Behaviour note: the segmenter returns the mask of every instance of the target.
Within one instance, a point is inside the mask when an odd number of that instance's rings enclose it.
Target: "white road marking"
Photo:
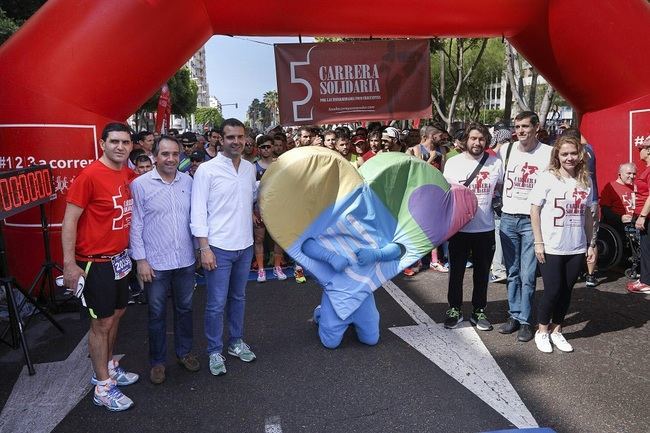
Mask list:
[[[539,426],[474,329],[468,323],[455,329],[445,329],[443,325],[435,323],[428,315],[391,281],[382,285],[386,290],[415,321],[418,325],[388,328],[394,333],[433,362],[440,368],[464,386],[499,413],[519,428]]]
[[[279,416],[274,416],[266,419],[265,424],[265,433],[282,433],[281,420]]]
[[[93,372],[91,363],[88,357],[87,333],[66,360],[62,361],[35,365],[36,375],[30,377],[24,366],[0,415],[0,433],[11,432],[50,433],[62,419],[87,395],[91,388],[90,379]]]

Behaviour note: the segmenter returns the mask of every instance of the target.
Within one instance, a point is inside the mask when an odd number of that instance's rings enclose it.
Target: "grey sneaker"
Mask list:
[[[255,354],[251,351],[249,347],[241,338],[234,343],[228,346],[228,354],[237,357],[241,360],[245,362],[253,362],[256,358]]]
[[[225,360],[221,353],[212,353],[209,357],[209,367],[211,374],[217,376],[222,375],[226,373]]]
[[[489,331],[493,329],[492,325],[488,320],[486,315],[483,309],[474,309],[474,310],[470,318],[470,321],[472,325],[476,326],[477,329],[483,331]]]
[[[459,308],[451,307],[446,313],[447,317],[444,322],[444,327],[448,329],[452,329],[457,327],[463,320],[462,314]]]

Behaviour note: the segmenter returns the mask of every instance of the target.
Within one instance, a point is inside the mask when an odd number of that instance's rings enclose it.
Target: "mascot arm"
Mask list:
[[[366,248],[359,249],[354,253],[357,255],[358,263],[363,266],[373,264],[371,263],[386,261],[392,261],[402,256],[403,250],[399,243],[389,243],[380,249]]]
[[[348,260],[344,257],[326,249],[320,246],[313,238],[309,238],[303,243],[301,248],[303,253],[312,259],[328,263],[336,272],[342,272],[349,264]]]

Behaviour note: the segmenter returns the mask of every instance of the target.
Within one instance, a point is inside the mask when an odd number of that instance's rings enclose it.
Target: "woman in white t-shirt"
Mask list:
[[[596,258],[596,247],[592,237],[593,229],[593,218],[590,209],[592,202],[592,185],[586,165],[584,146],[573,137],[561,136],[553,146],[549,168],[539,176],[536,183],[529,196],[531,207],[531,221],[534,237],[535,254],[539,263],[544,285],[543,295],[538,304],[538,330],[535,335],[535,342],[539,350],[545,353],[551,353],[553,344],[558,350],[565,352],[573,351],[572,347],[563,336],[561,326],[569,307],[572,289],[583,268],[585,253],[589,262],[594,262]]]

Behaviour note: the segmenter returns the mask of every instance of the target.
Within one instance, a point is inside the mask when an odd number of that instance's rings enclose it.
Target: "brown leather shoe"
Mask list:
[[[164,382],[165,380],[165,366],[163,365],[157,365],[153,367],[152,368],[150,372],[150,381],[155,384],[160,384]]]
[[[187,370],[191,372],[196,372],[200,370],[200,364],[198,360],[196,354],[190,353],[183,357],[178,359],[178,363],[181,365]]]

